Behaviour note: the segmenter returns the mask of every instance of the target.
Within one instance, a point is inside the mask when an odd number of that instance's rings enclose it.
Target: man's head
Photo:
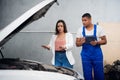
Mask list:
[[[88,26],[91,24],[92,24],[91,19],[91,15],[88,13],[86,13],[82,15],[82,20],[83,26],[87,27]]]

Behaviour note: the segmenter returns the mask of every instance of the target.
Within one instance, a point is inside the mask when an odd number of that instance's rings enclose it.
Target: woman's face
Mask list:
[[[57,28],[59,33],[63,33],[64,31],[64,26],[62,22],[60,22],[57,24]]]

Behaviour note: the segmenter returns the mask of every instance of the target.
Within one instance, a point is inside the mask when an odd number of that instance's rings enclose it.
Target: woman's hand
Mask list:
[[[65,50],[67,48],[65,46],[61,46],[59,47],[61,50]]]
[[[46,45],[42,45],[42,47],[48,50],[50,50],[50,47]]]

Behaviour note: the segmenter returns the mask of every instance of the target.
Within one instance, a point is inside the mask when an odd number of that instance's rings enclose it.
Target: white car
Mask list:
[[[74,70],[62,67],[58,67],[54,66],[41,63],[36,61],[28,60],[24,60],[17,58],[16,59],[14,58],[15,59],[9,58],[3,58],[5,59],[0,59],[0,80],[83,80],[82,76],[78,73],[75,71]]]
[[[2,57],[2,59],[0,59],[0,80],[83,80],[83,76],[82,76],[77,72],[71,69],[61,67],[57,67],[50,65],[44,64],[36,61],[30,60],[24,60],[17,58],[4,58],[4,55],[2,53],[2,46],[17,33],[29,24],[34,21],[40,18],[45,15],[45,14],[48,10],[57,0],[45,0],[43,1],[37,5],[26,12],[10,24],[0,31],[0,53]]]

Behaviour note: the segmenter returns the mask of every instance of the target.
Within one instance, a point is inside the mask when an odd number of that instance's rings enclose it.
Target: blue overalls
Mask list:
[[[102,51],[100,47],[100,45],[97,45],[93,46],[89,43],[90,44],[84,43],[82,46],[81,56],[82,58],[83,71],[85,80],[104,80],[104,76],[103,65],[103,58]],[[94,25],[94,32],[93,36],[96,37],[96,41],[97,39],[96,33],[97,31],[97,27],[98,26]],[[82,33],[85,38],[86,36],[85,31],[85,27],[83,27],[83,33]],[[92,70],[94,73],[94,75],[92,75]]]

